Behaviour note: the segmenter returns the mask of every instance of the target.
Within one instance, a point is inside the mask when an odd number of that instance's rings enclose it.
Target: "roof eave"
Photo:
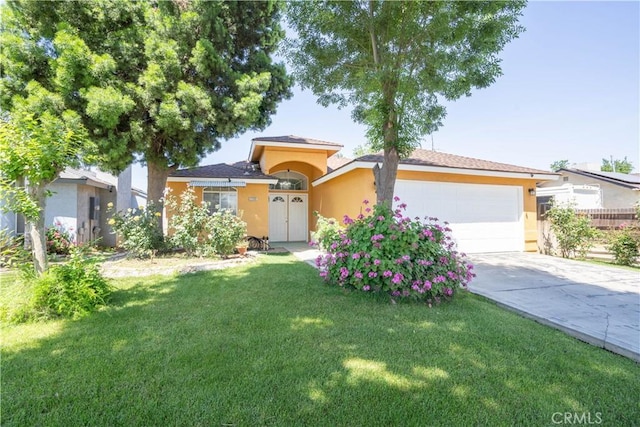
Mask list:
[[[560,175],[553,173],[502,171],[475,169],[457,168],[441,166],[434,166],[407,164],[398,164],[398,170],[406,171],[433,172],[450,174],[471,175],[493,177],[529,179],[533,179],[538,181],[557,180]],[[372,169],[377,162],[363,161],[356,160],[340,167],[329,173],[313,181],[312,184],[314,187],[358,168],[367,169]]]
[[[638,184],[622,181],[617,179],[604,176],[596,173],[592,173],[588,171],[576,169],[563,169],[559,170],[575,174],[602,181],[627,188],[639,190]]]
[[[275,184],[278,182],[278,178],[258,177],[260,178],[244,177],[230,177],[226,176],[222,177],[211,176],[209,177],[168,177],[166,182],[184,182],[188,183],[192,181],[201,181],[224,180],[231,179],[235,181],[246,181],[247,184]]]

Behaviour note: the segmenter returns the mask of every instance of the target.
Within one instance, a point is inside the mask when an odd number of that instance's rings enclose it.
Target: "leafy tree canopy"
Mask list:
[[[634,169],[633,164],[629,161],[628,161],[626,155],[623,160],[618,159],[614,159],[608,160],[603,158],[602,160],[601,171],[610,172],[616,172],[620,173],[627,174],[631,173]]]
[[[336,104],[340,107],[352,106],[352,118],[367,127],[367,136],[375,150],[384,149],[384,162],[381,170],[375,170],[378,202],[392,199],[399,158],[410,154],[418,144],[421,137],[438,129],[447,112],[441,102],[471,95],[472,88],[483,88],[491,85],[501,73],[499,53],[507,43],[524,30],[517,21],[526,3],[522,1],[490,1],[470,2],[448,1],[323,1],[289,2],[287,16],[289,24],[297,33],[297,38],[289,40],[286,45],[287,56],[294,66],[294,75],[302,86],[313,91],[321,105]]]
[[[184,1],[140,2],[100,0],[89,2],[45,2],[25,0],[10,2],[2,9],[11,10],[11,19],[4,24],[2,41],[6,52],[1,60],[4,70],[0,100],[3,108],[11,110],[14,96],[25,92],[27,85],[33,81],[59,93],[67,107],[79,113],[100,151],[99,163],[102,168],[115,172],[122,170],[138,156],[149,168],[148,196],[152,201],[161,198],[169,172],[179,167],[196,165],[203,156],[219,148],[221,141],[249,130],[261,129],[267,126],[278,102],[290,96],[291,83],[282,64],[274,64],[270,58],[283,34],[279,24],[279,4],[274,1],[256,2]]]
[[[557,160],[559,161],[554,161],[550,166],[550,170],[554,172],[556,172],[560,170],[561,169],[565,169],[569,168],[569,160]]]

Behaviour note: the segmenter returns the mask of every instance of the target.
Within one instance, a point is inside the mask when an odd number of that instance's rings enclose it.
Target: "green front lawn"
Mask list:
[[[81,320],[2,326],[2,425],[206,426],[307,425],[337,426],[478,425],[553,425],[567,413],[589,414],[592,422],[618,426],[640,424],[640,367],[630,360],[580,342],[564,334],[508,312],[479,297],[464,293],[456,301],[429,309],[421,304],[393,304],[362,294],[346,294],[342,290],[324,285],[313,268],[288,255],[269,255],[260,262],[236,268],[184,276],[117,280],[113,305]],[[12,287],[3,281],[3,292]]]

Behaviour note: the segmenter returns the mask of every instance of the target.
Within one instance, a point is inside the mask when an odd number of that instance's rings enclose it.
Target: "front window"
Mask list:
[[[287,190],[285,191],[294,190],[307,190],[307,178],[305,175],[287,170],[287,171],[278,172],[271,174],[279,179],[277,184],[270,185],[270,189],[275,190]]]
[[[205,187],[203,190],[203,201],[208,203],[209,212],[211,213],[217,212],[224,209],[229,210],[235,215],[237,215],[237,190],[234,188],[210,187]]]

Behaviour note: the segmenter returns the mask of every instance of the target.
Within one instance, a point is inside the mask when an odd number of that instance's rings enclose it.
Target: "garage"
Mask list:
[[[459,250],[466,253],[476,253],[524,251],[523,195],[521,186],[478,184],[406,180],[397,180],[394,194],[407,204],[406,214],[411,217],[437,217],[441,222],[448,221]]]

